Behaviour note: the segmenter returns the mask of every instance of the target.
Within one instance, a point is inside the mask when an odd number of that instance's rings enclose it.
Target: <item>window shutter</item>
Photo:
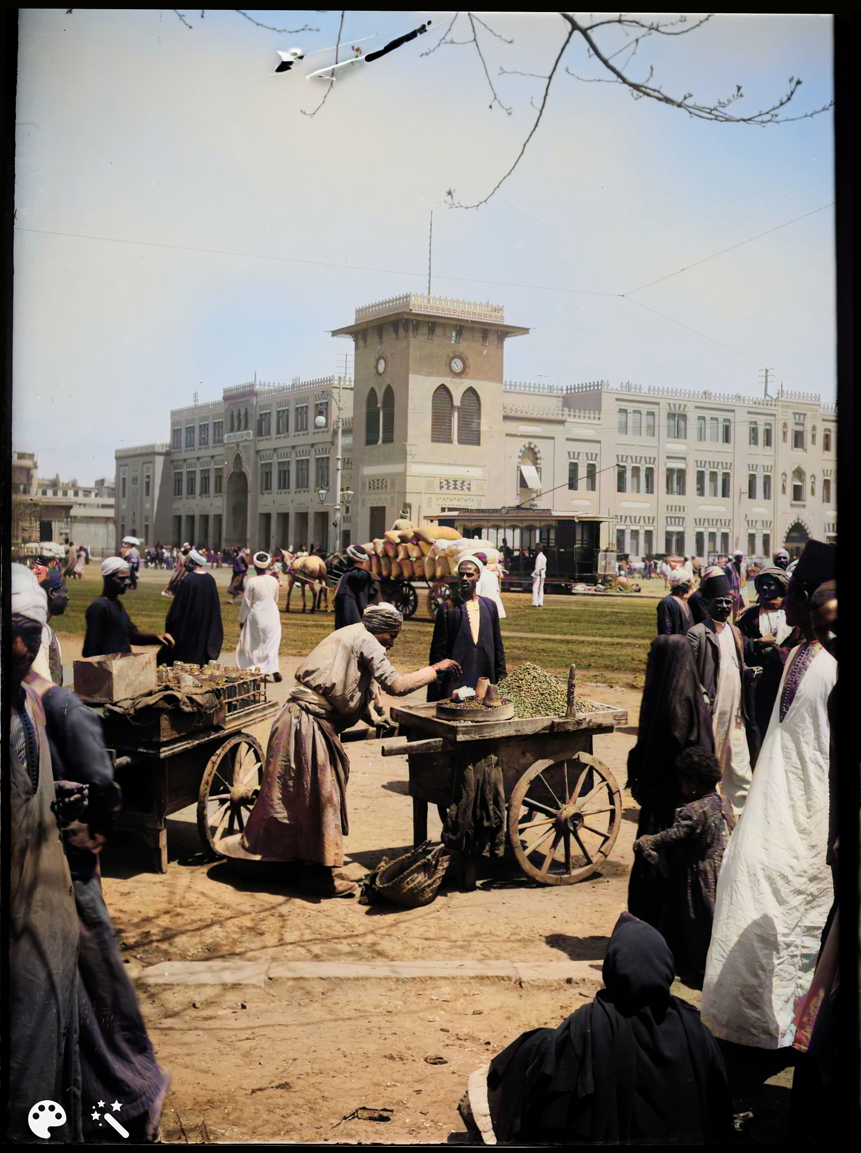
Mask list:
[[[432,399],[432,418],[431,439],[433,443],[452,443],[453,411],[453,402],[451,393],[445,385],[440,385],[434,392]]]
[[[394,427],[395,407],[393,390],[389,384],[384,391],[382,403],[382,443],[392,443],[394,440]]]
[[[376,445],[379,441],[380,419],[380,414],[377,395],[375,389],[371,389],[368,395],[366,403],[366,445]]]
[[[458,443],[466,445],[481,445],[481,403],[477,392],[472,388],[468,388],[464,393],[461,400],[458,425]]]

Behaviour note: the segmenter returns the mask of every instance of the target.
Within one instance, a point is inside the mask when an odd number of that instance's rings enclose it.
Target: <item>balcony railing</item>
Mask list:
[[[477,322],[504,323],[504,306],[430,295],[408,293],[364,306],[357,307],[355,311],[355,323],[359,323],[396,312],[405,311],[427,315],[440,316]]]

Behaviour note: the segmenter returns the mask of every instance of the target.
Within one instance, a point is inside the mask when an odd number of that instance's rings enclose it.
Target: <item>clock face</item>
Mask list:
[[[450,361],[450,366],[451,372],[455,375],[459,375],[464,372],[466,367],[464,359],[459,356],[453,356]]]
[[[385,371],[386,367],[386,361],[384,357],[379,357],[376,363],[376,371],[378,375],[382,375]]]

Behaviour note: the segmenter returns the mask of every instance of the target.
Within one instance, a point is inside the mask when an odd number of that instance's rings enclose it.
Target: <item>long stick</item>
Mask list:
[[[431,294],[431,278],[432,256],[432,220],[433,214],[431,211],[430,216],[429,250],[428,267],[428,298]]]

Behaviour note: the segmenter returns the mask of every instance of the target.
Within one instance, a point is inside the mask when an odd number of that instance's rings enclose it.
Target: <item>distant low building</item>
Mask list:
[[[114,551],[115,528],[113,483],[102,479],[91,485],[83,485],[76,479],[62,481],[58,475],[52,478],[39,478],[36,454],[16,451],[12,461],[13,544],[42,543],[71,541],[77,545],[85,545],[93,556],[105,556]]]

